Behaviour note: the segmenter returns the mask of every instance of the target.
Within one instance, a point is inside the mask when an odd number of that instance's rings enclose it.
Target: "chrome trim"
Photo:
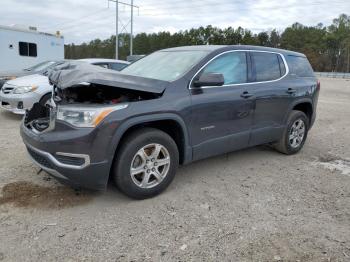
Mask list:
[[[79,167],[83,168],[89,165],[90,165],[90,156],[85,154],[76,154],[60,152],[56,152],[56,155],[71,157],[79,158],[84,159],[84,164],[81,166]]]
[[[56,170],[45,167],[39,163],[28,153],[29,157],[32,161],[33,162],[42,169],[51,175],[55,177],[56,177],[67,180],[67,177],[63,176],[62,174],[57,171]]]
[[[70,154],[65,156],[79,157],[84,159],[85,161],[84,165],[78,166],[65,164],[58,161],[54,156],[49,153],[38,149],[26,143],[25,143],[27,147],[28,147],[37,153],[42,155],[46,157],[51,161],[57,166],[62,168],[66,168],[71,169],[80,170],[90,165],[90,157],[89,155],[81,154],[74,154],[58,152],[59,153],[62,155],[65,154]]]
[[[255,50],[230,50],[221,53],[217,55],[211,59],[197,71],[197,72],[192,78],[190,82],[188,87],[190,90],[193,89],[203,89],[212,88],[223,87],[232,86],[249,85],[265,83],[269,83],[279,81],[286,77],[289,73],[289,67],[283,54],[278,52],[269,51]],[[276,54],[280,55],[284,63],[286,70],[286,71],[285,75],[284,75],[278,79],[266,81],[255,82],[251,82],[235,84],[230,84],[219,86],[204,86],[197,88],[192,88],[192,83],[195,77],[211,62],[217,58],[223,55],[228,53],[232,53],[233,52],[254,52],[269,53]]]

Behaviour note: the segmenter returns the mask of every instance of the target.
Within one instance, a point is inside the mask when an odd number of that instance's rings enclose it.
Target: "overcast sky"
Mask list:
[[[211,24],[222,28],[230,26],[235,27],[241,26],[252,30],[256,32],[276,28],[281,30],[295,22],[299,22],[305,25],[316,25],[320,22],[327,25],[342,12],[350,15],[350,0],[224,0],[220,1],[210,0],[165,0],[161,1],[153,0],[134,0],[134,5],[140,6],[139,11],[135,10],[134,33],[166,31],[173,32]],[[108,0],[1,0],[0,17],[0,25],[13,25],[36,26],[40,31],[53,32],[60,30],[65,37],[65,43],[79,43],[97,38],[104,39],[115,33],[115,3],[111,2],[108,7]],[[120,32],[125,26],[129,33],[130,7],[119,4],[120,16]],[[119,0],[129,4],[131,0]]]

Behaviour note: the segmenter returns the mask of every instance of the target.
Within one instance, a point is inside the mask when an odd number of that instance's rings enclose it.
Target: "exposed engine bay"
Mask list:
[[[126,102],[135,102],[144,100],[155,99],[161,95],[152,93],[126,89],[96,84],[90,84],[86,85],[82,84],[69,88],[63,89],[55,88],[55,94],[54,99],[56,103],[63,104],[70,104],[74,103],[87,104],[100,104],[111,105]]]
[[[26,114],[24,122],[27,128],[39,133],[50,130],[54,125],[56,119],[63,120],[76,126],[89,127],[95,125],[94,118],[100,112],[98,108],[105,107],[116,107],[128,103],[154,99],[161,97],[165,89],[169,82],[159,80],[128,75],[91,65],[68,62],[53,69],[49,74],[49,81],[53,88],[53,96],[52,103],[43,105],[36,103]],[[84,106],[90,109],[83,111]]]

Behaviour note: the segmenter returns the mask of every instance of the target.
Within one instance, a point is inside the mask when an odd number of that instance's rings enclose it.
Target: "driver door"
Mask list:
[[[248,146],[253,119],[254,107],[254,100],[249,91],[250,87],[247,83],[250,72],[250,63],[246,52],[237,51],[222,54],[207,64],[201,72],[195,77],[194,81],[199,79],[200,75],[206,73],[219,73],[223,75],[225,81],[223,86],[207,86],[197,87],[191,86],[190,91],[192,102],[191,129],[190,129],[193,148],[193,159],[196,160],[240,149]]]

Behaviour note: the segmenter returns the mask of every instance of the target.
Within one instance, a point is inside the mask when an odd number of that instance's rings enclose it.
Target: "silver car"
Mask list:
[[[12,80],[6,82],[2,88],[0,92],[0,106],[4,109],[12,112],[16,114],[24,114],[27,109],[31,109],[34,103],[39,102],[44,105],[50,102],[52,88],[45,73],[39,74],[30,75],[22,77]],[[84,62],[95,65],[110,69],[119,71],[130,64],[125,61],[109,59],[82,59],[76,61]]]

